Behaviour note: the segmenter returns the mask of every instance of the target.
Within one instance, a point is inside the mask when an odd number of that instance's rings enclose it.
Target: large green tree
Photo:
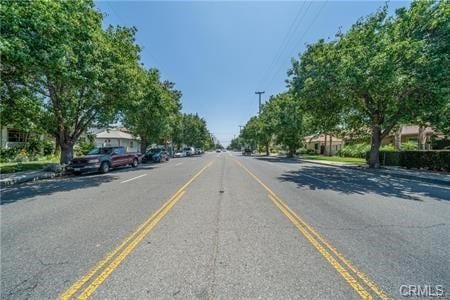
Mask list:
[[[267,108],[270,108],[272,111],[271,115],[273,127],[272,129],[277,143],[287,146],[288,150],[288,156],[292,157],[300,146],[304,135],[303,122],[303,114],[300,102],[296,99],[293,94],[289,92],[285,92],[271,98],[267,104]]]
[[[171,139],[173,128],[176,124],[176,119],[181,107],[180,98],[182,94],[178,91],[174,90],[174,84],[169,82],[161,82],[158,70],[154,69],[146,70],[142,69],[138,69],[136,73],[130,102],[122,103],[125,104],[121,109],[123,118],[122,119],[123,123],[136,135],[140,137],[141,141],[141,152],[145,152],[146,148],[152,143],[165,143]]]
[[[94,1],[86,0],[78,1],[3,1],[0,8],[0,16],[2,20],[1,33],[1,59],[2,99],[11,105],[24,101],[31,106],[37,104],[43,112],[45,129],[56,138],[61,150],[61,163],[68,163],[73,155],[73,146],[82,133],[93,124],[99,125],[111,122],[117,114],[118,103],[128,100],[132,86],[130,82],[139,58],[139,49],[134,40],[135,28],[114,27],[102,29],[102,15],[94,9]]]
[[[371,167],[379,167],[379,149],[382,139],[388,135],[395,126],[401,123],[413,122],[419,118],[430,121],[445,115],[445,107],[449,100],[449,81],[448,54],[450,11],[444,1],[414,1],[409,9],[399,10],[395,17],[388,17],[386,7],[366,18],[360,19],[346,34],[338,33],[337,40],[327,43],[322,41],[310,46],[307,50],[293,66],[290,83],[297,94],[304,98],[310,113],[319,120],[323,120],[323,115],[332,115],[330,126],[342,124],[355,128],[366,126],[371,129],[371,149],[369,163]]]

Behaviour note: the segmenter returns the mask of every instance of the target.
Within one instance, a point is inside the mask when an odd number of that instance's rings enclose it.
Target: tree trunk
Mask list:
[[[325,155],[326,157],[327,153],[327,135],[325,132],[324,137],[324,151],[323,155]]]
[[[69,143],[65,143],[61,145],[60,144],[61,152],[60,163],[63,164],[69,164],[73,157],[73,151],[74,143],[70,142]]]
[[[419,126],[418,131],[418,149],[421,150],[425,150],[424,136],[425,128],[424,126]]]
[[[293,157],[295,153],[296,149],[296,147],[290,146],[289,148],[288,157]]]
[[[141,136],[140,135],[141,140],[140,147],[140,151],[142,154],[145,153],[146,149],[147,151],[148,144],[145,138]]]
[[[395,133],[394,138],[394,142],[395,150],[400,151],[401,149],[401,129],[402,131],[401,125],[400,127]]]
[[[269,150],[269,146],[270,142],[267,142],[266,145],[266,155],[269,156],[270,154]]]
[[[380,127],[377,123],[376,125],[372,125],[372,138],[370,154],[369,159],[369,167],[372,168],[378,168],[380,167],[379,156],[379,150],[381,143],[381,131]]]
[[[332,135],[330,135],[330,139],[329,152],[329,156],[332,156]]]
[[[55,144],[54,155],[56,155],[60,153],[60,150],[59,139],[56,135],[55,140]]]

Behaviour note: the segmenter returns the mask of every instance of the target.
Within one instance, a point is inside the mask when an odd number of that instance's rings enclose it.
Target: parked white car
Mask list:
[[[178,158],[181,157],[185,157],[187,156],[186,151],[182,150],[184,151],[177,151],[174,155],[174,157]]]
[[[192,156],[195,152],[195,151],[193,147],[186,147],[182,150],[185,152],[186,156]]]

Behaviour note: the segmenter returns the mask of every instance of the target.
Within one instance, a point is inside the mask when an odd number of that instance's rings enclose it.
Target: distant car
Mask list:
[[[198,155],[204,154],[204,150],[200,148],[196,148],[195,150],[195,154]]]
[[[67,171],[71,172],[76,175],[84,173],[98,172],[107,173],[112,168],[131,165],[133,167],[137,167],[141,160],[141,154],[137,152],[126,152],[126,148],[118,146],[120,147],[101,147],[92,149],[87,155],[74,158],[67,167]]]
[[[216,153],[220,153],[221,151],[221,149],[216,149]]]
[[[190,156],[194,155],[195,151],[194,148],[190,147],[186,147],[182,150],[186,153],[186,156]]]
[[[250,148],[246,148],[242,151],[242,155],[247,156],[251,156],[253,152]]]
[[[181,157],[185,157],[187,156],[185,151],[183,150],[184,151],[179,150],[181,151],[177,151],[174,155],[174,157],[179,157],[177,158]]]

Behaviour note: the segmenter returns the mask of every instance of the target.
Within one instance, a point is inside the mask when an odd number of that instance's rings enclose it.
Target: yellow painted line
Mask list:
[[[298,220],[319,240],[337,257],[341,260],[344,265],[354,273],[373,291],[383,300],[387,300],[390,299],[368,276],[354,267],[347,259],[345,259],[341,253],[337,251],[335,247],[333,246],[326,240],[316,231],[309,225],[304,221],[294,212],[282,201],[278,198],[281,205],[287,210]]]
[[[109,276],[120,264],[131,252],[138,244],[148,234],[179,200],[183,196],[186,191],[182,191],[169,205],[164,208],[161,212],[132,242],[111,262],[93,281],[80,295],[77,299],[81,300],[88,299],[95,291]]]
[[[143,223],[136,229],[114,249],[110,252],[96,265],[84,276],[77,281],[71,286],[63,293],[59,297],[59,299],[64,300],[72,299],[72,296],[79,290],[105,265],[126,245],[134,238],[150,223],[169,205],[177,198],[180,193],[184,192],[184,190],[214,162],[211,161],[197,173],[187,182],[172,195],[166,203],[165,203],[153,214]]]
[[[284,209],[283,214],[285,211],[289,213],[290,217],[285,214],[294,224],[298,228],[296,224],[292,219],[303,226],[303,228],[309,230],[309,232],[305,231],[312,237],[314,236],[321,242],[350,270],[363,282],[374,292],[382,299],[385,300],[390,299],[367,275],[360,271],[355,267],[346,259],[327,241],[309,225],[304,221],[283,202],[276,194],[255,175],[249,170],[243,164],[236,160],[233,160],[242,168],[262,186],[267,190],[272,201],[276,200],[276,204],[281,210],[280,206]],[[346,277],[347,275],[342,273],[338,271],[344,278],[348,282]],[[357,286],[353,287],[363,298],[365,298],[356,290]],[[330,261],[326,256],[325,258]],[[339,264],[341,268],[343,266]],[[304,232],[299,229],[302,233]],[[335,268],[337,267],[332,264]]]
[[[289,219],[305,237],[324,257],[338,272],[351,287],[364,299],[372,299],[371,295],[358,283],[358,281],[345,270],[324,247],[305,230],[301,223],[288,212],[273,196],[269,194],[269,197],[273,202]]]

